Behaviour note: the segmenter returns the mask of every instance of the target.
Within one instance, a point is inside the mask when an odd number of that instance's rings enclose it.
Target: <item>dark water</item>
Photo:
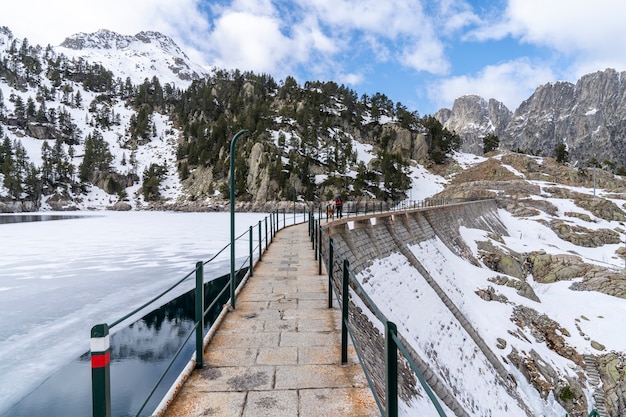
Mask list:
[[[73,219],[81,217],[76,215],[54,214],[13,214],[9,215],[4,215],[0,216],[0,224],[20,223],[31,222],[45,221],[58,220]]]
[[[113,417],[129,417],[136,416],[156,383],[167,367],[194,325],[194,292],[190,291],[145,316],[141,319],[122,330],[113,329],[111,339],[111,364],[110,368],[111,390],[111,408]],[[91,370],[90,353],[86,352],[51,376],[36,389],[11,408],[4,416],[9,417],[87,417],[92,416]],[[167,375],[139,416],[150,416],[191,357],[195,349],[195,336],[192,335]],[[229,274],[205,283],[205,302],[207,306],[229,282]],[[205,318],[205,334],[219,314],[222,306],[230,297],[227,289]],[[236,279],[239,283],[246,271],[241,271]]]

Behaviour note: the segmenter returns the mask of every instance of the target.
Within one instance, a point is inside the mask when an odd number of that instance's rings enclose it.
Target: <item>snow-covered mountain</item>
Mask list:
[[[179,133],[168,116],[155,112],[149,116],[152,131],[151,140],[129,146],[132,136],[129,130],[139,114],[126,103],[123,90],[137,86],[156,77],[161,86],[169,85],[173,89],[186,89],[192,81],[205,75],[205,70],[191,61],[170,38],[156,32],[142,32],[134,36],[125,36],[106,30],[90,34],[79,34],[69,37],[59,46],[46,48],[30,45],[26,39],[15,39],[9,28],[0,28],[0,54],[4,59],[4,65],[0,66],[0,115],[5,122],[0,124],[0,142],[6,137],[11,145],[19,147],[10,151],[25,157],[25,166],[32,164],[33,170],[44,165],[43,145],[54,146],[55,138],[63,137],[63,142],[57,152],[66,165],[73,171],[65,173],[75,179],[85,153],[85,137],[99,132],[111,153],[111,167],[120,176],[111,179],[121,181],[125,189],[123,197],[103,185],[110,179],[102,178],[99,184],[44,193],[36,208],[29,199],[18,198],[0,205],[0,211],[67,210],[104,209],[123,202],[126,208],[136,208],[143,204],[141,174],[154,162],[165,166],[165,176],[160,188],[164,198],[174,199],[181,194],[181,186],[177,171],[176,150]],[[21,123],[19,113],[31,104],[43,115],[40,122]],[[85,66],[101,65],[93,75],[94,83],[85,82]],[[0,198],[9,196],[9,190],[3,184],[4,177],[0,172]],[[112,94],[107,90],[105,99],[99,82],[118,93]],[[28,173],[22,171],[20,177],[23,182]],[[112,78],[108,79],[104,71],[111,71]]]
[[[162,84],[170,83],[180,88],[186,88],[193,80],[202,78],[209,70],[192,62],[171,38],[158,32],[148,31],[143,31],[133,36],[122,35],[105,29],[92,33],[78,33],[67,38],[58,46],[54,48],[56,52],[70,57],[81,58],[89,62],[101,64],[123,80],[129,77],[134,84],[141,84],[146,78],[150,79],[154,76],[158,77]]]

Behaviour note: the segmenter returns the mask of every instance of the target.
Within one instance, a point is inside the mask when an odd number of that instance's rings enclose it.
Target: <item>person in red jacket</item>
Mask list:
[[[339,218],[342,218],[342,211],[343,203],[341,195],[338,195],[335,200],[336,214]]]

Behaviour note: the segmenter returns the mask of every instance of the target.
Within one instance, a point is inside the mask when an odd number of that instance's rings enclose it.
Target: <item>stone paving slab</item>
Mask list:
[[[224,416],[248,417],[380,416],[379,412],[353,348],[349,347],[349,362],[341,365],[341,334],[340,313],[335,302],[332,310],[327,307],[328,275],[318,275],[318,263],[315,259],[309,237],[307,223],[284,229],[278,233],[237,298],[236,309],[227,314],[205,351],[204,367],[193,372],[165,414],[169,417]]]

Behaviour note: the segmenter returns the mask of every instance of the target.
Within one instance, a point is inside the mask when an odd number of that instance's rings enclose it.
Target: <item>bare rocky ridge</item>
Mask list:
[[[479,155],[483,154],[483,144],[482,139],[489,134],[493,133],[499,136],[503,135],[507,126],[511,120],[512,112],[502,103],[494,99],[486,100],[476,95],[466,95],[455,100],[452,110],[444,109],[438,111],[435,116],[448,130],[453,131],[460,135],[463,140],[461,150],[464,152],[473,153]]]
[[[566,144],[571,161],[577,160],[586,163],[593,157],[600,161],[610,161],[618,166],[626,166],[626,112],[626,73],[608,69],[580,77],[576,84],[565,82],[549,83],[541,86],[512,113],[502,104],[492,99],[488,101],[480,97],[469,95],[456,99],[452,109],[440,109],[435,115],[445,127],[458,133],[463,140],[462,150],[482,155],[482,138],[491,133],[496,134],[503,149],[515,150],[519,149],[545,156],[554,156],[555,147],[560,144]]]

